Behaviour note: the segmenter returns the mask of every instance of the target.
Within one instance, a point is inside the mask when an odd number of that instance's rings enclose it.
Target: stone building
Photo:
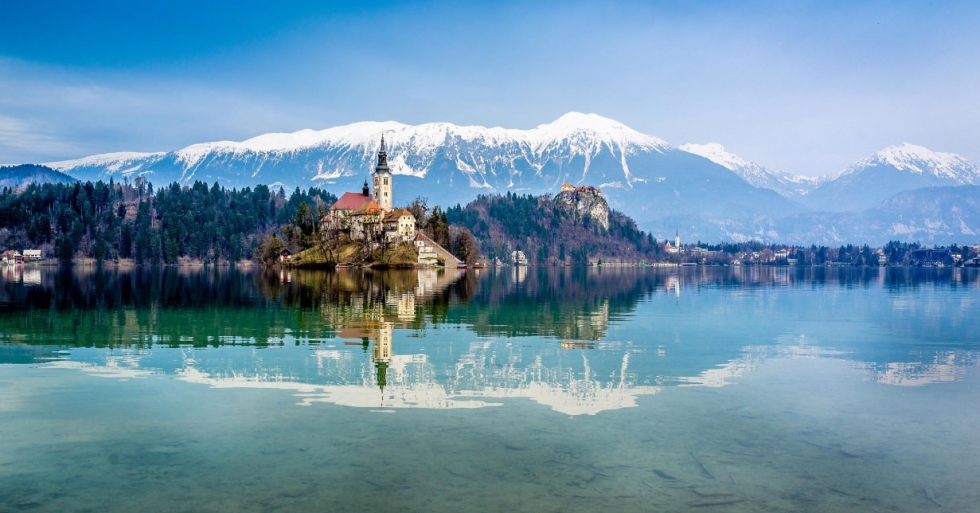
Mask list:
[[[369,189],[368,182],[365,181],[361,192],[345,192],[330,209],[330,213],[321,221],[321,229],[332,236],[347,235],[354,240],[370,240],[378,242],[387,242],[410,241],[414,239],[417,231],[416,220],[409,210],[393,208],[394,183],[393,177],[387,164],[387,152],[383,135],[377,157],[377,164],[371,178],[373,190]]]

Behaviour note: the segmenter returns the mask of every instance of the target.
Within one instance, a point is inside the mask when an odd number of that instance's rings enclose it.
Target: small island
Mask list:
[[[294,255],[275,235],[263,241],[262,255],[267,265],[278,263],[286,267],[310,268],[364,266],[379,268],[398,268],[424,266],[465,267],[478,259],[479,253],[468,231],[454,234],[456,239],[467,239],[461,244],[452,244],[461,250],[459,256],[420,230],[419,218],[431,225],[445,224],[445,216],[440,214],[437,207],[431,220],[425,215],[429,212],[423,199],[417,199],[407,208],[393,207],[394,189],[394,178],[388,165],[385,141],[382,135],[375,169],[371,176],[371,188],[366,179],[360,192],[345,192],[316,223],[316,230],[312,237],[297,237],[302,250]],[[302,224],[309,209],[302,206],[297,216]],[[442,226],[445,230],[435,230],[437,238],[439,233],[449,234],[448,226]]]

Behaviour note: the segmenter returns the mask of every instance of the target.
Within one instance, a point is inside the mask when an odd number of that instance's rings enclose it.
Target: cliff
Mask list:
[[[524,251],[531,264],[540,265],[582,264],[601,260],[605,262],[638,262],[651,260],[660,249],[653,237],[639,230],[632,219],[611,209],[597,188],[585,187],[564,191],[553,197],[549,195],[537,196],[513,194],[482,196],[463,207],[457,206],[447,210],[448,222],[467,228],[479,242],[481,254],[491,259],[497,258],[509,263],[512,250]]]
[[[574,212],[578,219],[590,217],[594,223],[606,230],[609,230],[609,205],[598,189],[590,187],[581,187],[569,190],[564,190],[554,197],[554,203],[568,212]]]

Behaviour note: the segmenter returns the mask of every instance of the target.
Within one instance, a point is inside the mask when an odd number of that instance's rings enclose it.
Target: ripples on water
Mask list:
[[[980,277],[975,270],[754,268],[736,269],[505,269],[476,272],[240,272],[228,269],[103,271],[19,268],[0,274],[0,474],[0,510],[377,510],[678,510],[710,508],[734,511],[970,509],[980,497],[971,480],[979,468],[977,353]]]

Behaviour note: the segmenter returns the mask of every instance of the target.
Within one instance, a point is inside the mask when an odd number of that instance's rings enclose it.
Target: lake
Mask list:
[[[974,269],[761,268],[593,268],[302,272],[220,269],[60,270],[44,268],[0,269],[0,511],[828,511],[969,511],[980,505],[980,274]]]

